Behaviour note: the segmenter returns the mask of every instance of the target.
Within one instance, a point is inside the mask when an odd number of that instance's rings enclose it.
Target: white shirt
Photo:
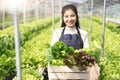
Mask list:
[[[55,30],[54,30],[52,39],[51,44],[52,45],[54,45],[58,40],[59,42],[59,39],[63,30],[63,27]],[[88,35],[87,31],[83,30],[84,29],[79,29],[84,45],[84,48],[89,48],[88,39]],[[66,27],[64,33],[65,34],[78,34],[76,28],[75,27],[73,28]]]

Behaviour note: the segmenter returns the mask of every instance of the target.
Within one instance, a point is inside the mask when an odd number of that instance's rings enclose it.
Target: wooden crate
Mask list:
[[[74,66],[71,68],[70,68],[66,66],[49,66],[48,64],[48,74],[49,80],[64,80],[68,79],[75,80],[89,80],[90,77],[89,72],[89,68],[85,71],[80,71],[78,67]]]

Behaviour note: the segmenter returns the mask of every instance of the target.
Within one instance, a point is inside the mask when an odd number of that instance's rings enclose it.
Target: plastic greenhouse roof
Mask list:
[[[106,6],[108,7],[118,4],[120,4],[120,0],[107,0],[107,2]],[[104,5],[104,0],[93,0],[94,6],[96,5],[99,6],[97,5],[102,6]],[[88,0],[88,3],[91,3],[91,0]]]
[[[94,7],[99,8],[99,7],[103,7],[104,4],[104,0],[93,0]],[[117,4],[120,4],[120,0],[107,0],[107,5],[105,6],[109,7]],[[47,3],[47,5],[51,5],[52,1],[49,0],[38,0],[38,3],[41,4],[43,2]],[[80,1],[80,0],[61,0],[62,1],[62,3],[66,3],[66,2],[69,2],[72,1],[75,2],[76,1],[78,5],[79,3],[78,1]],[[36,5],[30,5],[30,4],[33,4],[34,0],[29,0],[29,2],[27,2],[27,3],[29,7],[31,6],[31,7]],[[91,5],[91,2],[92,0],[82,0],[82,1],[86,1],[86,4]],[[2,11],[2,0],[0,0],[0,6]],[[55,2],[59,2],[58,0],[54,0]],[[59,3],[55,3],[58,6]],[[24,0],[22,0],[23,2]],[[30,6],[29,5],[30,5]]]
[[[105,6],[109,7],[117,4],[120,4],[120,0],[107,0],[107,5]],[[62,0],[63,1],[69,1],[67,2],[71,1],[75,2],[76,1],[76,3],[79,3],[77,4],[84,2],[89,3],[87,4],[91,4],[91,2],[92,0]],[[104,4],[104,0],[93,0],[93,1],[95,8],[97,4],[98,7],[99,6],[103,6]],[[81,1],[82,2],[80,2],[80,1]],[[78,2],[78,1],[79,1],[79,2]]]

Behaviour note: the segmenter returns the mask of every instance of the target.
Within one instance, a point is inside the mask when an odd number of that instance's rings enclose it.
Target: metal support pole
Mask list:
[[[41,7],[42,18],[45,18],[45,7]],[[44,6],[45,2],[44,4],[40,4],[43,6]]]
[[[18,80],[22,80],[21,69],[21,60],[20,56],[21,58],[20,53],[20,43],[19,30],[19,25],[18,12],[16,7],[14,7],[14,11],[12,12],[14,12],[13,16],[14,22],[14,30],[15,44],[16,58],[16,64],[17,74]]]
[[[105,56],[104,55],[104,44],[105,36],[104,38],[105,34],[105,28],[106,16],[106,2],[108,1],[104,0],[104,8],[103,15],[103,19],[102,32],[102,37],[101,50],[101,57]]]
[[[39,18],[39,9],[38,0],[35,0],[35,6],[36,4],[35,13],[35,19],[38,20]]]
[[[88,13],[88,3],[86,3],[86,18],[85,23],[87,20],[88,18],[89,20],[88,16],[87,11]],[[86,27],[90,25],[86,24]]]
[[[62,12],[62,0],[60,0],[60,25],[62,22],[62,14],[61,16]]]
[[[30,22],[30,13],[31,12],[27,11],[27,21],[25,22]]]
[[[93,17],[93,0],[91,0],[91,15],[90,28],[90,43],[92,40],[92,29]]]
[[[27,16],[26,7],[26,0],[24,2],[24,6],[23,4],[24,8],[23,11],[23,15],[24,19],[23,17],[24,21],[23,19],[24,23],[23,21],[24,24],[27,22],[26,17],[27,19],[26,14]]]
[[[52,28],[54,32],[55,26],[55,22],[54,24],[55,18],[55,4],[54,0],[52,0]]]
[[[4,21],[5,23],[5,11],[4,0],[3,1],[3,17],[2,22],[3,28],[4,30],[5,25]]]

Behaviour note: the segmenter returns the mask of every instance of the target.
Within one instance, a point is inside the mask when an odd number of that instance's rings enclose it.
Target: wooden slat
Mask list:
[[[64,79],[71,79],[84,80],[89,80],[89,69],[88,67],[87,71],[80,71],[78,67],[74,66],[71,68],[70,68],[66,66],[48,66],[48,72],[49,80],[56,80],[57,78],[57,80],[61,79],[59,80]]]
[[[76,73],[49,73],[49,78],[52,79],[81,79],[88,80],[89,79],[88,75],[89,76],[88,74]]]
[[[86,71],[80,71],[78,67],[74,66],[70,68],[67,66],[48,66],[49,73],[50,72],[88,72],[89,71],[89,67]]]

